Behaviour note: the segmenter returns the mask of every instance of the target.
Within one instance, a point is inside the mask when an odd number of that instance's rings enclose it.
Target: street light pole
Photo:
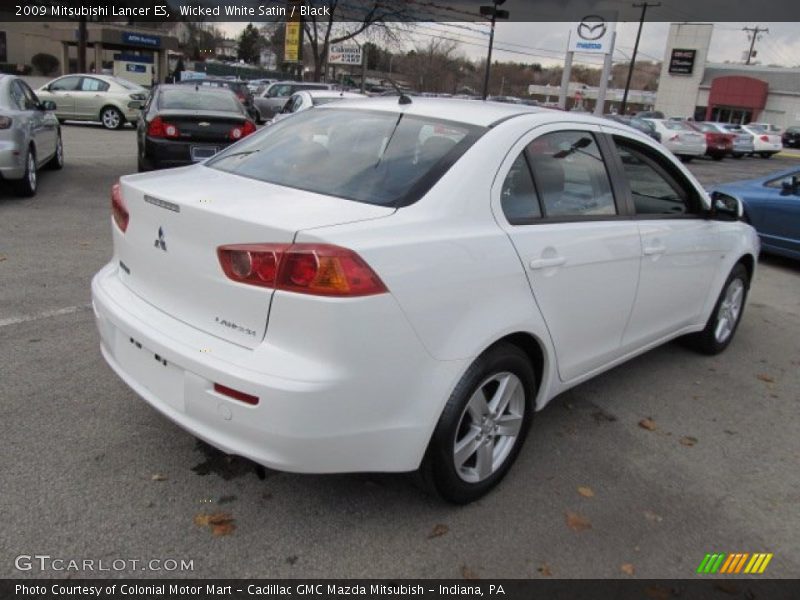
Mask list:
[[[487,100],[488,94],[493,45],[496,21],[498,19],[509,19],[509,11],[499,10],[497,7],[503,4],[506,0],[493,0],[493,6],[480,6],[480,14],[484,16],[491,16],[491,24],[487,62],[485,70],[483,93],[483,100]]]
[[[641,7],[642,11],[635,43],[632,55],[622,101],[621,102],[619,112],[620,115],[625,115],[628,96],[639,45],[643,26],[645,20],[646,12],[648,7],[657,7],[661,6],[661,2],[653,3],[644,2],[640,4],[636,4],[631,5],[635,8]]]

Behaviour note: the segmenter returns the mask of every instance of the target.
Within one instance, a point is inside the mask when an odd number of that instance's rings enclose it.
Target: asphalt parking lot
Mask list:
[[[147,406],[114,375],[100,356],[90,303],[89,279],[111,256],[109,188],[119,176],[136,170],[134,131],[106,131],[94,125],[64,125],[66,168],[41,174],[39,196],[21,200],[0,189],[0,407],[3,417],[0,511],[4,521],[0,544],[0,577],[163,576],[164,571],[65,572],[15,569],[16,556],[39,554],[74,560],[193,560],[193,570],[171,573],[188,577],[611,577],[690,578],[706,552],[773,552],[768,575],[795,578],[800,571],[800,420],[800,263],[764,256],[736,339],[726,353],[709,359],[670,343],[558,397],[534,421],[530,437],[509,477],[495,492],[471,506],[452,507],[422,493],[406,476],[372,475],[305,476],[256,470],[248,461],[225,456],[201,444]],[[800,164],[798,157],[779,156],[769,160],[694,161],[690,167],[704,183],[746,178]],[[201,516],[224,512],[230,520],[215,536]]]

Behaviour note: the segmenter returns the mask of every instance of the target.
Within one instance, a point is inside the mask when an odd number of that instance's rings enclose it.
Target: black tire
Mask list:
[[[742,153],[733,153],[732,156],[734,159],[741,160],[744,156],[744,154]]]
[[[22,197],[31,197],[36,194],[38,187],[38,177],[36,157],[33,147],[30,147],[26,155],[26,168],[22,179],[13,182],[13,187],[16,194]]]
[[[693,157],[684,155],[679,157],[681,161],[685,163],[689,163],[692,161]]]
[[[720,161],[723,159],[723,155],[715,154],[716,155],[712,155],[712,160],[716,161]]]
[[[100,112],[100,120],[102,124],[106,129],[113,130],[121,129],[126,122],[123,114],[116,108],[112,106],[105,106]]]
[[[456,504],[466,504],[483,496],[499,483],[509,470],[524,443],[533,413],[536,388],[536,376],[528,356],[516,346],[508,343],[498,343],[476,359],[466,372],[449,398],[432,436],[419,472],[420,477],[425,486],[446,500]],[[520,425],[515,437],[505,437],[489,422],[483,426],[472,417],[473,412],[468,406],[474,395],[491,412],[490,402],[501,395],[493,396],[487,401],[487,396],[499,390],[503,379],[509,387],[509,400],[498,416],[483,412],[502,423],[510,423],[509,419]],[[478,455],[483,447],[492,458],[490,474],[473,482],[466,480],[461,473],[470,469],[479,477]],[[464,455],[468,458],[458,467],[455,461],[455,450],[458,436],[463,433],[462,442],[470,435],[476,449]],[[474,466],[467,466],[474,457]],[[499,453],[495,459],[494,452]]]
[[[704,329],[700,332],[685,337],[684,341],[691,347],[704,354],[715,355],[724,351],[733,339],[744,311],[749,287],[749,277],[747,269],[742,263],[738,263],[733,269],[723,286],[713,311]],[[741,285],[741,304],[730,331],[724,339],[720,340],[716,333],[719,323],[720,312],[732,286],[736,285],[737,280]]]
[[[138,172],[146,172],[152,170],[152,166],[149,161],[145,158],[139,153],[137,157],[137,168]]]
[[[57,145],[56,152],[53,156],[48,162],[45,166],[51,170],[61,170],[64,165],[63,144],[62,137],[59,130],[57,137]]]
[[[766,152],[762,152],[761,151],[760,156],[762,159],[768,159],[772,158],[772,153]]]

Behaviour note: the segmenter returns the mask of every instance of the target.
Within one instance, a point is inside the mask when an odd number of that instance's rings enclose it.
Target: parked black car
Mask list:
[[[209,158],[229,145],[256,131],[256,125],[248,116],[240,102],[230,90],[203,86],[161,85],[152,91],[142,111],[142,115],[137,124],[138,164],[139,171],[168,167],[184,166]]]
[[[199,87],[226,88],[233,92],[244,107],[249,117],[256,123],[263,123],[263,118],[255,104],[253,96],[245,81],[229,79],[206,78],[204,79],[186,80],[179,82],[182,85],[191,85]]]
[[[800,148],[800,126],[791,126],[793,127],[788,127],[782,136],[783,145],[786,147]]]
[[[637,117],[618,115],[606,115],[607,118],[632,127],[644,133],[655,140],[661,143],[661,134],[656,130],[654,125],[650,122]]]

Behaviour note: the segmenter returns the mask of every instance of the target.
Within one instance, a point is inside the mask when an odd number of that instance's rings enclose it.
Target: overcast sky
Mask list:
[[[784,66],[800,66],[800,28],[797,23],[726,23],[715,23],[709,60],[713,62],[743,62],[742,54],[749,48],[749,40],[742,28],[757,26],[769,28],[769,33],[761,34],[762,39],[756,43],[757,61],[762,64],[776,64]],[[501,23],[496,28],[494,59],[529,63],[539,62],[545,65],[562,64],[569,32],[573,25],[569,23],[531,23],[527,22]],[[419,23],[403,45],[405,50],[435,38],[448,38],[458,42],[460,52],[473,59],[485,57],[488,43],[488,25],[477,23]],[[669,22],[650,22],[645,24],[640,45],[640,60],[663,60]],[[625,62],[633,49],[638,23],[618,23],[617,50],[614,57],[615,62]],[[237,35],[245,23],[226,23],[223,28],[233,37]],[[599,57],[577,55],[575,61],[596,64],[602,62]]]

